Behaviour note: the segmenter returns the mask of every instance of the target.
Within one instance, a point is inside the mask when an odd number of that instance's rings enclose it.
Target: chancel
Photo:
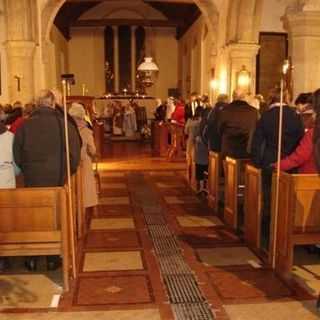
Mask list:
[[[320,315],[320,0],[0,0],[0,319],[9,320],[85,320],[90,319],[105,320],[317,320]]]

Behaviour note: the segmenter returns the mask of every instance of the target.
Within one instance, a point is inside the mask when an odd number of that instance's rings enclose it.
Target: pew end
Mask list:
[[[26,188],[6,190],[0,190],[0,256],[37,256],[60,255],[63,259],[63,270],[64,290],[69,291],[70,268],[70,238],[67,203],[67,193],[65,187],[58,187],[56,188]]]
[[[261,248],[261,241],[262,205],[262,181],[261,170],[250,164],[245,165],[245,173],[244,208],[244,238],[247,244],[255,251],[259,251]]]
[[[224,219],[225,223],[233,229],[236,230],[240,230],[242,227],[243,221],[243,214],[241,214],[240,209],[243,208],[244,202],[244,196],[245,174],[245,168],[246,164],[250,163],[250,159],[235,159],[228,156],[224,162],[225,176],[225,196]]]
[[[214,152],[210,151],[209,154],[208,178],[207,189],[208,187],[208,203],[211,208],[213,208],[216,214],[219,214],[219,203],[221,199],[221,192],[222,190],[221,185],[222,165],[222,161],[219,153]]]
[[[319,212],[320,204],[320,176],[315,174],[288,174],[281,171],[280,176],[279,211],[275,229],[275,200],[276,176],[273,177],[272,212],[272,217],[271,230],[276,229],[274,234],[271,235],[271,247],[275,245],[274,256],[270,255],[275,262],[275,272],[285,279],[291,279],[294,257],[294,247],[297,245],[311,245],[320,243],[320,216]]]

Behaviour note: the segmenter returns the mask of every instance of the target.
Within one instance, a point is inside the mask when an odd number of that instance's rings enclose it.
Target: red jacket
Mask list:
[[[316,166],[314,154],[313,133],[314,129],[312,128],[306,132],[304,136],[301,140],[298,146],[294,152],[282,160],[281,159],[280,166],[281,170],[286,171],[294,168],[298,168],[298,172],[301,174],[314,174],[318,172]]]
[[[183,104],[182,103],[178,103],[174,111],[171,116],[171,120],[175,121],[177,124],[183,126],[185,122],[185,108]]]
[[[23,117],[20,117],[16,119],[11,125],[9,131],[13,133],[14,134],[16,134],[16,131],[23,125],[24,121],[25,121]]]

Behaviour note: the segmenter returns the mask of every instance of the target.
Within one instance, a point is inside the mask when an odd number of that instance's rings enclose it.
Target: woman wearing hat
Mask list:
[[[98,205],[98,198],[97,194],[96,183],[92,166],[92,160],[96,154],[96,147],[94,142],[93,133],[87,126],[85,119],[86,115],[85,109],[82,104],[76,103],[72,103],[69,113],[74,119],[78,127],[81,137],[82,141],[81,158],[82,176],[83,192],[83,203],[85,208],[90,208],[94,207]]]

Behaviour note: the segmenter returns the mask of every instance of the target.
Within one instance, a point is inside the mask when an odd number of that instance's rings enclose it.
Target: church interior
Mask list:
[[[1,136],[12,131],[13,160],[9,164],[17,166],[15,187],[2,187],[2,171],[8,163],[0,154],[0,319],[7,320],[103,320],[315,320],[320,318],[320,173],[281,170],[284,137],[288,127],[283,117],[273,120],[277,129],[277,153],[268,170],[255,164],[250,152],[238,157],[210,147],[210,137],[201,133],[191,141],[192,123],[206,131],[211,112],[219,122],[223,117],[214,112],[222,98],[230,103],[240,97],[257,117],[247,139],[244,149],[255,139],[254,128],[265,118],[262,109],[272,88],[279,90],[278,104],[280,117],[286,116],[285,106],[293,110],[301,93],[309,93],[308,105],[315,105],[317,91],[320,87],[320,0],[0,0],[0,150],[4,150]],[[51,99],[61,109],[61,131],[64,177],[63,184],[33,185],[27,182],[31,156],[19,166],[28,146],[28,129],[42,103]],[[78,167],[72,172],[73,145],[70,118],[79,135],[81,152]],[[310,129],[316,137],[319,110],[307,113],[302,141]],[[42,125],[33,137],[36,150],[31,150],[35,162],[41,163]],[[16,109],[21,110],[21,121],[13,131],[16,122],[5,122]],[[93,191],[97,200],[96,205],[85,205]],[[243,114],[240,122],[249,127],[250,117]],[[198,121],[195,100],[204,111]],[[206,162],[197,158],[203,146]],[[88,145],[82,134],[84,127],[89,136]],[[267,228],[265,212],[267,205],[270,211]],[[17,147],[21,147],[21,159],[16,159]],[[265,182],[269,173],[269,191],[265,191]],[[186,111],[189,104],[191,114],[189,118]],[[47,141],[48,148],[56,143]]]

